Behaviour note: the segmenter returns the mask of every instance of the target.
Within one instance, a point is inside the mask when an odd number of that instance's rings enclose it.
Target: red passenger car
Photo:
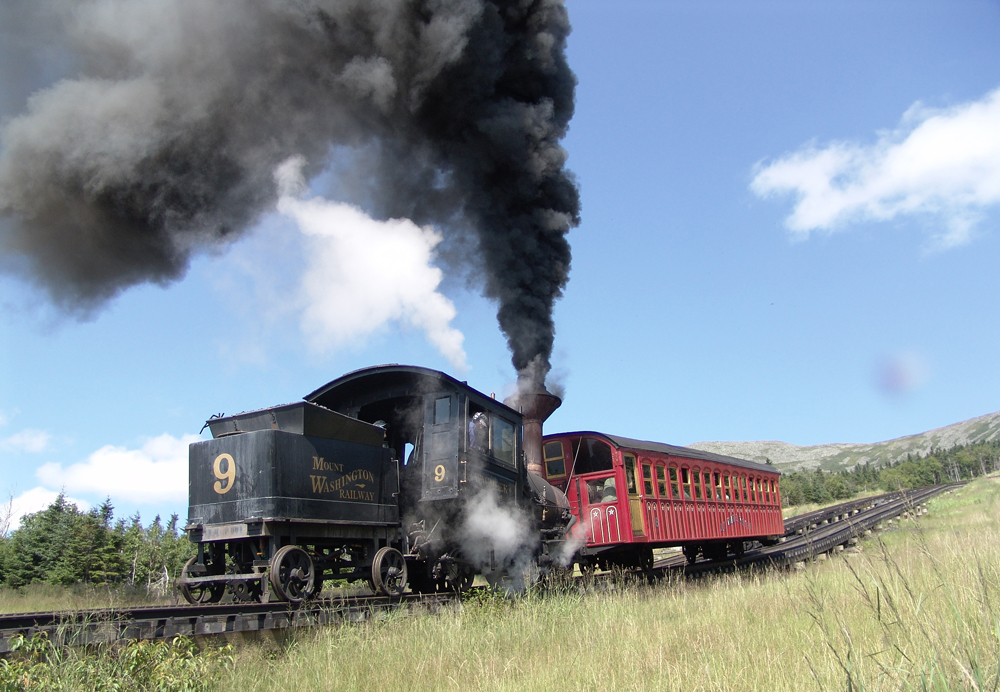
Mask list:
[[[680,545],[691,563],[701,554],[710,559],[722,559],[731,554],[742,555],[746,541],[775,542],[784,532],[779,485],[780,473],[771,466],[693,449],[590,432],[573,432],[543,437],[544,477],[567,494],[576,520],[570,535],[584,543],[575,557],[583,570],[616,565],[649,568],[653,562],[652,549]]]

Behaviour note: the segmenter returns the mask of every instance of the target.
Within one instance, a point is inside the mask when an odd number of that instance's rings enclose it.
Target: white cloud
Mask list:
[[[26,429],[0,441],[0,447],[10,450],[37,453],[47,450],[51,436],[46,432],[40,430]]]
[[[938,247],[950,247],[969,242],[973,228],[989,206],[1000,203],[1000,88],[979,100],[944,109],[928,109],[917,103],[906,112],[898,129],[881,134],[873,145],[833,141],[825,146],[808,145],[769,164],[758,164],[751,188],[760,197],[793,192],[797,197],[795,208],[785,223],[794,236],[805,239],[814,230],[832,231],[853,220],[890,220],[901,215],[923,214],[936,216],[944,222],[944,229],[934,237]]]
[[[456,314],[454,304],[437,290],[442,280],[442,271],[433,265],[435,248],[443,238],[431,226],[419,227],[408,219],[374,220],[352,205],[331,202],[317,197],[304,198],[306,186],[301,174],[302,159],[290,159],[275,172],[280,194],[277,211],[294,219],[307,240],[307,264],[301,283],[302,328],[311,347],[319,352],[360,341],[393,321],[422,330],[427,338],[456,368],[465,369],[466,363],[462,333],[450,325]]]
[[[5,520],[9,512],[9,521],[7,521],[7,531],[17,530],[22,516],[44,510],[58,497],[58,492],[39,486],[25,492],[0,506],[0,536],[4,527]],[[87,501],[67,496],[66,501],[77,506],[82,511],[88,510],[91,505]]]
[[[70,492],[107,496],[137,504],[187,500],[188,482],[188,445],[201,439],[198,435],[185,435],[179,438],[164,434],[146,442],[138,449],[107,445],[90,454],[86,460],[64,468],[59,463],[48,463],[39,468],[35,475],[47,486],[65,488]]]

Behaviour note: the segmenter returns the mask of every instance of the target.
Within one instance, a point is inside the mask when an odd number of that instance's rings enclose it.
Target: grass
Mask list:
[[[170,597],[155,599],[148,597],[144,589],[132,591],[124,588],[114,588],[79,585],[70,588],[40,583],[34,583],[18,589],[0,588],[0,614],[26,613],[58,611],[73,611],[103,608],[118,608],[148,605],[165,605],[171,603]]]
[[[891,529],[862,542],[860,552],[847,552],[803,570],[718,576],[690,582],[673,580],[647,585],[625,578],[606,586],[573,584],[510,601],[486,592],[466,602],[462,609],[431,616],[396,614],[363,624],[303,632],[279,650],[247,646],[215,659],[205,658],[208,671],[197,683],[207,689],[304,690],[620,690],[997,690],[1000,672],[1000,481],[984,479],[931,502],[928,516],[894,523]]]

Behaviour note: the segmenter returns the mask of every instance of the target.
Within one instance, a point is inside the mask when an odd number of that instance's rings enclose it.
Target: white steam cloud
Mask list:
[[[307,240],[307,265],[301,282],[302,328],[311,347],[320,352],[360,340],[395,321],[423,331],[428,341],[458,369],[467,368],[463,334],[450,325],[456,314],[454,304],[437,290],[444,274],[433,264],[436,247],[443,237],[430,226],[421,227],[406,219],[374,220],[355,206],[305,196],[306,185],[301,172],[305,160],[295,156],[280,166],[274,175],[279,189],[278,211],[294,220]]]
[[[784,223],[794,236],[805,240],[814,229],[831,232],[854,220],[887,221],[903,215],[931,215],[943,220],[944,228],[934,236],[934,245],[940,248],[954,247],[970,241],[975,224],[982,219],[988,207],[1000,204],[1000,88],[987,94],[983,99],[944,109],[931,109],[915,103],[905,114],[898,129],[880,134],[876,143],[868,145],[836,141],[820,147],[811,144],[767,164],[758,164],[750,189],[762,198],[793,192],[798,198],[794,209]]]
[[[466,507],[466,516],[460,531],[460,538],[463,551],[468,559],[480,569],[487,569],[493,560],[499,566],[509,563],[517,564],[531,558],[526,554],[533,538],[530,532],[528,519],[507,503],[499,503],[494,492],[486,490],[471,499]]]

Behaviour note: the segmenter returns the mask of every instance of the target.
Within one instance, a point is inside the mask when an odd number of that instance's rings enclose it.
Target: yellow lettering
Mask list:
[[[236,469],[233,457],[229,453],[224,453],[217,456],[213,464],[213,473],[218,480],[215,481],[213,487],[215,492],[221,495],[227,493],[234,485]],[[226,462],[225,470],[222,469],[222,461]],[[222,481],[226,481],[226,485],[222,485]]]
[[[443,481],[446,475],[446,468],[440,464],[435,467],[434,472],[434,480],[439,483]]]

